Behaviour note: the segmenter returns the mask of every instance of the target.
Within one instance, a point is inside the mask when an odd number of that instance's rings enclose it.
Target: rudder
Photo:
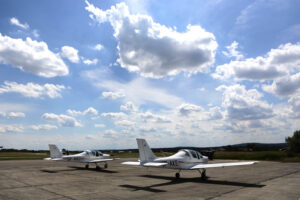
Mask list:
[[[145,139],[136,138],[137,142],[139,151],[140,161],[140,162],[151,161],[155,159],[156,157],[150,148],[148,144]]]
[[[61,151],[59,150],[57,146],[53,144],[49,144],[50,155],[51,159],[57,158],[61,158],[63,155]]]

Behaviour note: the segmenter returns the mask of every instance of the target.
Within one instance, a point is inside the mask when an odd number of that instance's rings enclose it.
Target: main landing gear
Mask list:
[[[104,165],[104,168],[107,168],[108,166],[108,164],[106,162]]]
[[[88,169],[89,167],[88,163],[87,165],[86,163],[85,168]]]
[[[204,180],[208,179],[207,178],[206,173],[206,169],[202,169],[202,172],[201,169],[200,169],[198,170],[201,175],[201,179]]]
[[[176,179],[179,179],[180,177],[180,171],[182,170],[179,170],[175,175]]]

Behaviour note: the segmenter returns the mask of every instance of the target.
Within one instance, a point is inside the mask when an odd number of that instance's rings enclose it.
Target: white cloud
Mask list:
[[[216,90],[218,91],[222,91],[223,93],[222,107],[226,108],[226,114],[228,119],[233,120],[250,120],[265,119],[270,118],[274,116],[272,106],[261,100],[263,95],[255,89],[246,90],[244,85],[235,84],[237,85],[227,86],[223,85],[218,87]]]
[[[62,115],[57,115],[53,113],[46,113],[42,115],[42,118],[47,121],[51,122],[55,122],[59,124],[60,126],[67,127],[78,127],[82,126],[76,119],[70,116],[65,115],[61,114]]]
[[[296,94],[300,94],[300,73],[298,73],[291,76],[286,76],[278,79],[274,81],[273,82],[271,85],[265,85],[267,84],[262,85],[263,90],[270,93],[274,94],[281,97],[284,97]]]
[[[91,107],[87,108],[87,109],[83,111],[79,111],[68,109],[67,112],[68,114],[73,116],[84,115],[93,116],[98,115],[98,111],[94,108],[92,107]]]
[[[293,118],[300,118],[300,95],[296,95],[298,96],[291,97],[288,101],[288,102],[290,105],[291,106],[290,115]]]
[[[114,35],[118,41],[119,62],[121,66],[132,72],[138,72],[142,75],[147,77],[160,78],[169,75],[175,75],[182,71],[190,73],[204,72],[208,70],[210,66],[214,63],[216,49],[218,45],[213,34],[206,31],[199,26],[188,25],[186,32],[181,33],[173,29],[160,24],[153,21],[152,17],[145,15],[136,15],[130,14],[126,3],[120,3],[105,11],[98,8],[86,1],[87,4],[86,9],[91,13],[90,17],[99,23],[110,22],[114,30]]]
[[[134,112],[138,111],[138,109],[132,102],[128,102],[124,105],[121,105],[120,108],[121,111],[125,111]]]
[[[121,119],[126,117],[127,115],[125,113],[121,112],[115,113],[111,112],[109,113],[102,113],[101,116],[104,117],[112,119]]]
[[[19,125],[12,125],[0,124],[0,133],[4,133],[19,132],[23,132],[24,130],[23,126]]]
[[[192,104],[188,104],[184,103],[186,104],[181,104],[178,108],[180,114],[186,116],[187,116],[192,113],[198,112],[202,112],[205,110],[200,106],[199,106]]]
[[[281,45],[276,49],[272,49],[263,57],[259,56],[255,58],[248,58],[242,61],[232,61],[228,64],[217,66],[216,71],[213,75],[214,78],[223,79],[227,79],[233,76],[241,80],[259,80],[263,81],[268,80],[273,80],[284,76],[300,69],[300,43],[295,44],[287,43],[288,44]]]
[[[97,128],[103,128],[107,126],[104,124],[95,124],[94,127]]]
[[[129,127],[133,127],[131,126],[135,125],[135,122],[134,122],[127,120],[119,120],[121,121],[117,121],[114,123],[116,126],[123,127],[124,128],[125,126],[125,128]]]
[[[57,129],[57,126],[48,124],[42,124],[38,125],[33,125],[29,126],[29,128],[36,131],[43,130],[48,130]]]
[[[244,58],[244,56],[237,50],[238,46],[238,42],[234,41],[233,43],[232,41],[232,44],[228,46],[226,46],[227,51],[222,51],[223,54],[229,58],[233,57],[237,60],[240,60]]]
[[[25,30],[29,29],[29,25],[26,23],[24,24],[20,23],[18,19],[14,17],[10,19],[10,23],[13,25],[17,26],[23,29],[27,29]]]
[[[80,60],[78,54],[78,50],[73,47],[69,46],[63,46],[61,49],[61,56],[67,58],[70,62],[75,63],[79,63]]]
[[[124,93],[120,91],[116,91],[118,92],[102,92],[102,97],[105,98],[109,99],[114,100],[125,97]]]
[[[126,102],[130,101],[134,103],[134,104],[138,106],[142,104],[145,104],[149,102],[153,102],[164,106],[168,108],[172,108],[176,107],[182,103],[183,101],[182,99],[174,95],[170,94],[166,91],[160,88],[156,88],[151,86],[150,85],[147,81],[141,78],[140,78],[130,81],[132,82],[124,83],[123,83],[115,81],[108,80],[110,81],[105,81],[101,80],[93,83],[96,87],[102,88],[112,91],[113,93],[122,91],[125,95],[123,99]],[[94,80],[98,80],[97,78]]]
[[[145,122],[149,122],[150,120],[150,122],[161,123],[169,123],[173,121],[167,117],[162,115],[154,114],[148,111],[144,113],[140,113],[136,114]]]
[[[10,112],[10,114],[9,112],[7,116],[10,118],[24,118],[25,117],[25,113],[21,112]]]
[[[96,44],[94,48],[96,50],[100,51],[104,48],[103,45],[99,44]]]
[[[93,116],[94,115],[98,115],[98,111],[94,108],[92,107],[90,107],[84,111],[83,114],[86,115]]]
[[[15,39],[8,36],[2,36],[0,32],[0,62],[11,65],[25,72],[29,72],[39,76],[47,77],[64,76],[69,73],[68,68],[58,54],[56,54],[49,50],[47,44],[44,42],[39,42],[32,39],[28,37],[25,41],[21,39]]]
[[[209,115],[208,119],[211,120],[218,120],[223,118],[223,115],[221,111],[220,107],[214,107],[212,108],[209,109],[208,117]]]
[[[40,34],[39,36],[38,30],[34,29],[32,32],[33,36],[37,38],[39,38]]]
[[[30,82],[25,85],[26,84],[19,84],[15,82],[11,82],[5,81],[3,85],[0,85],[0,94],[5,93],[13,92],[15,93],[19,93],[26,97],[39,98],[44,98],[42,97],[47,96],[50,98],[54,98],[61,97],[61,91],[65,89],[66,89],[66,87],[62,85],[47,84],[41,85],[33,83]]]
[[[98,59],[94,59],[92,60],[88,59],[84,59],[83,62],[84,64],[89,65],[96,65],[98,63]]]

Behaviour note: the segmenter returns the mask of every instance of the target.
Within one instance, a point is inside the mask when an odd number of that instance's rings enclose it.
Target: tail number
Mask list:
[[[177,160],[172,160],[174,161],[169,161],[169,165],[172,166],[178,166],[178,164]]]

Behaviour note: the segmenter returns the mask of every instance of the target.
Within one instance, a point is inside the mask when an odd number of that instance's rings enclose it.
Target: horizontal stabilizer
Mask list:
[[[97,160],[85,161],[83,162],[90,163],[95,163],[102,162],[111,161],[115,159],[95,159]]]
[[[60,158],[44,158],[44,160],[58,161],[62,161],[64,159]]]
[[[223,167],[236,166],[247,165],[251,165],[259,162],[257,161],[252,161],[250,162],[237,162],[227,163],[223,163],[207,164],[199,164],[192,167],[189,169],[201,169],[212,168]]]
[[[131,165],[140,165],[140,162],[136,162],[128,161],[127,162],[123,162],[120,164]]]
[[[150,167],[158,167],[167,165],[167,163],[163,163],[153,162],[147,162],[143,164],[143,166]]]

